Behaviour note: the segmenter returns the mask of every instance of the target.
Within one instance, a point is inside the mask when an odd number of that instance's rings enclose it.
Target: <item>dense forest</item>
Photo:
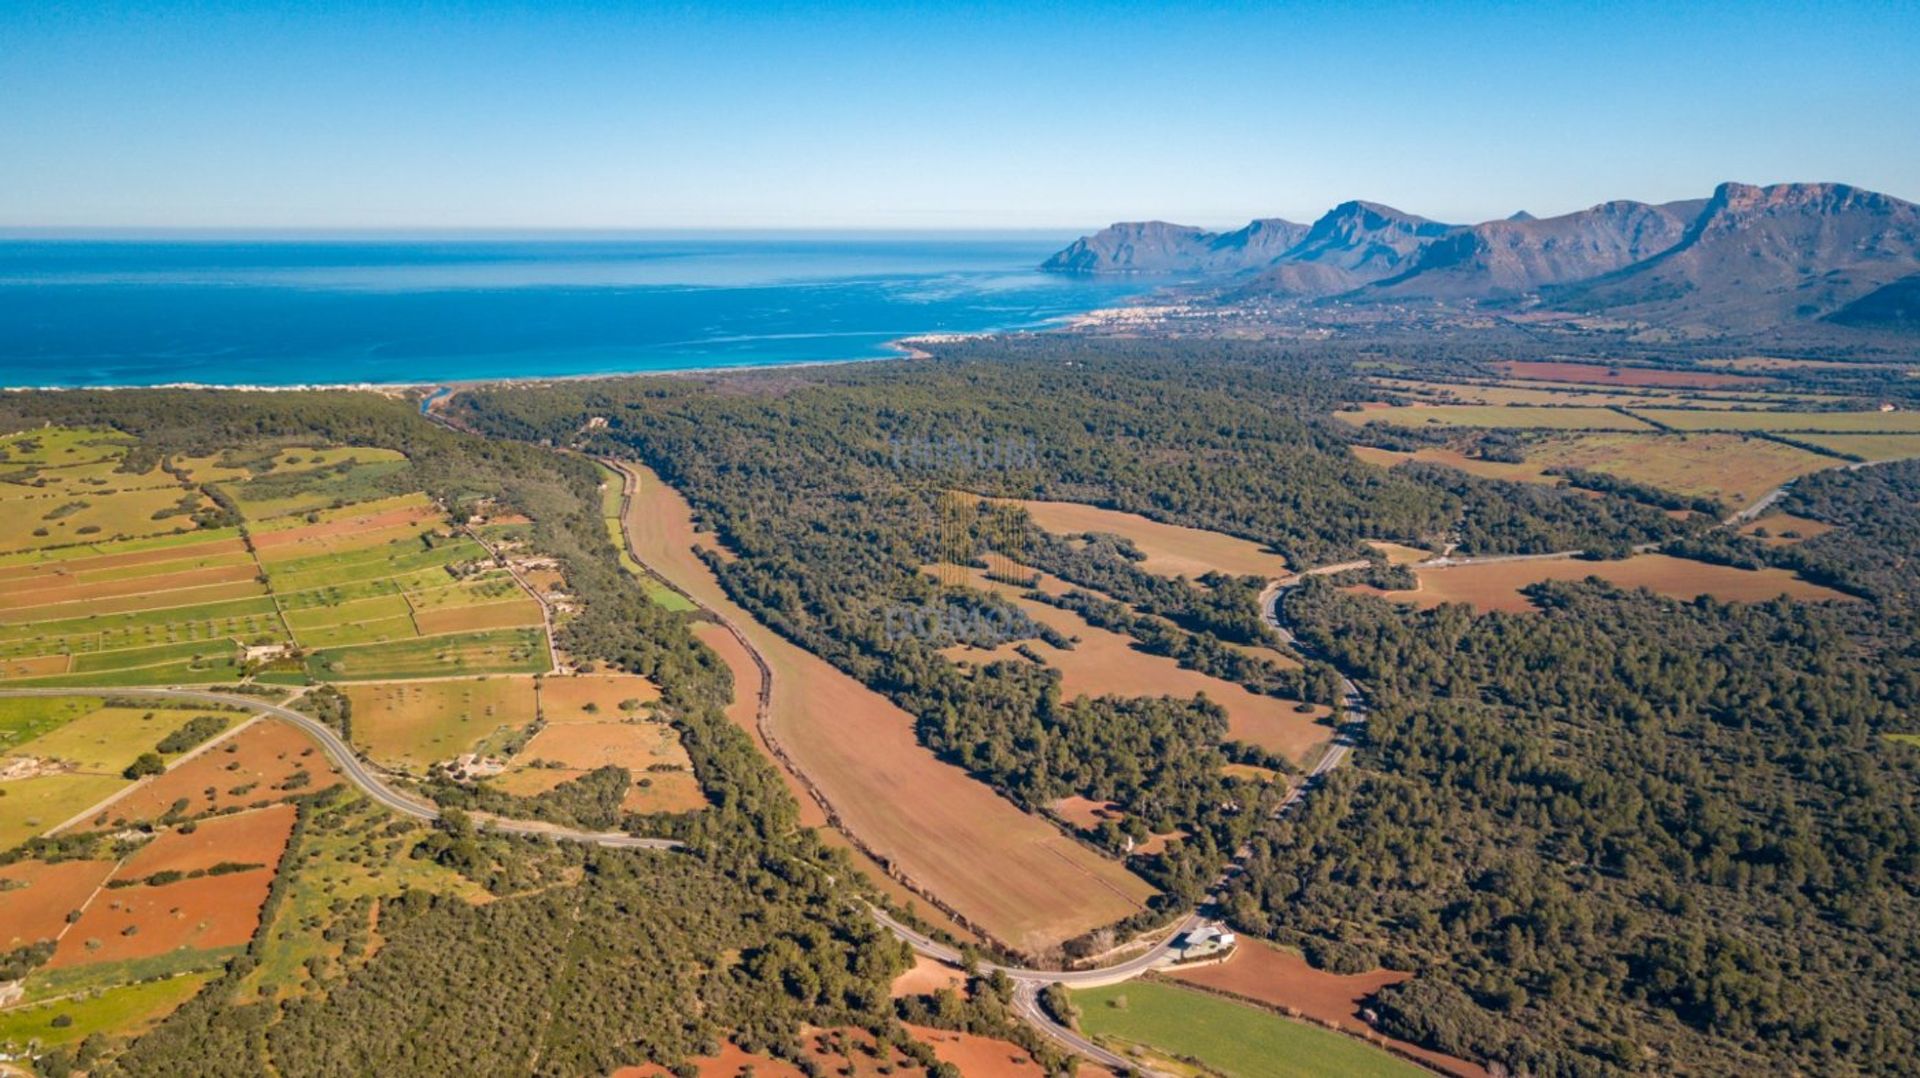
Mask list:
[[[1904,574],[1887,573],[1869,602],[1840,604],[1673,602],[1591,583],[1535,586],[1544,614],[1471,616],[1461,607],[1418,613],[1311,585],[1292,596],[1289,611],[1313,646],[1367,683],[1376,703],[1361,764],[1256,843],[1255,858],[1229,900],[1233,918],[1253,930],[1322,947],[1354,969],[1380,962],[1425,974],[1382,995],[1379,1009],[1390,1032],[1460,1054],[1506,1061],[1536,1073],[1596,1073],[1613,1066],[1653,1070],[1903,1071],[1916,1057],[1920,991],[1912,960],[1920,948],[1920,753],[1882,735],[1912,731],[1920,690],[1919,612]],[[1920,552],[1920,464],[1820,476],[1794,497],[1793,511],[1842,526],[1806,544],[1799,557],[1910,567]]]

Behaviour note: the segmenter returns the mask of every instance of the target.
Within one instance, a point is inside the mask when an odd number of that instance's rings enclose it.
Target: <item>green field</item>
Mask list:
[[[0,752],[10,752],[17,746],[33,740],[99,708],[103,702],[97,698],[75,697],[54,698],[16,698],[0,699]]]
[[[391,486],[410,466],[402,459],[366,460],[343,468],[339,466],[270,473],[256,478],[221,485],[221,489],[231,497],[249,519],[262,520],[334,507],[338,504],[373,500],[395,493]],[[349,451],[348,457],[371,458],[376,451]]]
[[[325,649],[314,653],[308,659],[308,674],[318,680],[375,680],[491,673],[542,673],[551,667],[542,629],[530,628],[412,639],[383,644]]]
[[[1920,434],[1801,434],[1792,436],[1796,440],[1870,461],[1878,461],[1920,457]]]
[[[1827,432],[1847,434],[1897,434],[1920,433],[1920,411],[1877,412],[1799,412],[1705,411],[1635,408],[1633,413],[1665,426],[1683,430],[1767,431],[1776,432]]]
[[[270,598],[258,597],[203,605],[0,626],[0,658],[48,654],[76,654],[225,638],[253,639],[263,635],[285,640],[286,633]]]
[[[1330,1074],[1363,1078],[1416,1078],[1426,1071],[1356,1039],[1208,994],[1149,981],[1135,981],[1113,986],[1072,992],[1073,1002],[1081,1009],[1080,1030],[1110,1046],[1136,1044],[1160,1054],[1193,1059],[1231,1078],[1321,1078]]]
[[[73,664],[73,672],[77,674],[116,671],[142,667],[169,666],[188,660],[200,659],[210,664],[231,659],[235,650],[234,642],[229,639],[212,639],[160,645],[152,647],[95,652],[78,655]]]
[[[21,1007],[0,1012],[0,1044],[18,1052],[35,1043],[43,1049],[79,1041],[96,1032],[125,1033],[154,1017],[166,1014],[199,991],[215,975],[209,971],[116,987],[93,995]]]
[[[26,465],[58,465],[74,463],[115,454],[117,450],[130,444],[132,439],[113,431],[70,428],[42,428],[0,436],[0,466],[12,467]]]
[[[601,492],[601,512],[610,540],[616,551],[621,565],[638,579],[643,590],[655,604],[672,611],[689,612],[696,610],[696,605],[648,572],[632,555],[627,543],[620,515],[622,495],[622,477],[608,467],[595,463],[604,483]]]
[[[0,810],[0,850],[6,850],[67,820],[103,800],[128,783],[121,775],[64,773],[11,781],[5,784],[4,810]]]
[[[23,565],[32,565],[96,557],[107,554],[137,553],[176,547],[190,546],[237,538],[240,534],[238,528],[220,528],[166,534],[137,539],[110,542],[104,539],[94,542],[8,553],[0,556],[0,569]]]

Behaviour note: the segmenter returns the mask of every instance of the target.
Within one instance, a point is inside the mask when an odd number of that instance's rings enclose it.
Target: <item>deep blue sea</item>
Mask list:
[[[430,382],[691,369],[887,357],[887,341],[914,334],[1027,328],[1115,302],[1151,286],[1039,273],[1035,266],[1072,236],[947,236],[746,237],[725,235],[554,240],[0,240],[0,386],[267,385]]]

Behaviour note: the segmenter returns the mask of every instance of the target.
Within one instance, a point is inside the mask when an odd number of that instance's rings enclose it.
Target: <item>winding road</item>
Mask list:
[[[314,739],[345,777],[375,801],[396,812],[430,822],[441,817],[437,807],[388,786],[384,778],[362,760],[330,727],[300,712],[250,696],[190,689],[149,687],[94,689],[75,688],[41,689],[24,688],[0,689],[0,697],[72,696],[80,692],[116,698],[162,699],[240,708],[291,723]],[[675,849],[684,846],[678,840],[642,837],[619,832],[591,832],[531,821],[512,820],[477,814],[474,819],[485,829],[501,833],[587,843],[614,848],[641,849]]]

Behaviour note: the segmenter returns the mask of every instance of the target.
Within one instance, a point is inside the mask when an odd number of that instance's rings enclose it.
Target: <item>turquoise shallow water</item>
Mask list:
[[[1027,328],[1112,303],[1151,287],[1140,281],[1101,281],[1039,273],[1034,266],[1071,236],[805,237],[694,236],[640,239],[168,241],[0,240],[0,386],[162,385],[168,383],[268,385],[427,382],[691,369],[886,357],[888,341],[911,334]]]

